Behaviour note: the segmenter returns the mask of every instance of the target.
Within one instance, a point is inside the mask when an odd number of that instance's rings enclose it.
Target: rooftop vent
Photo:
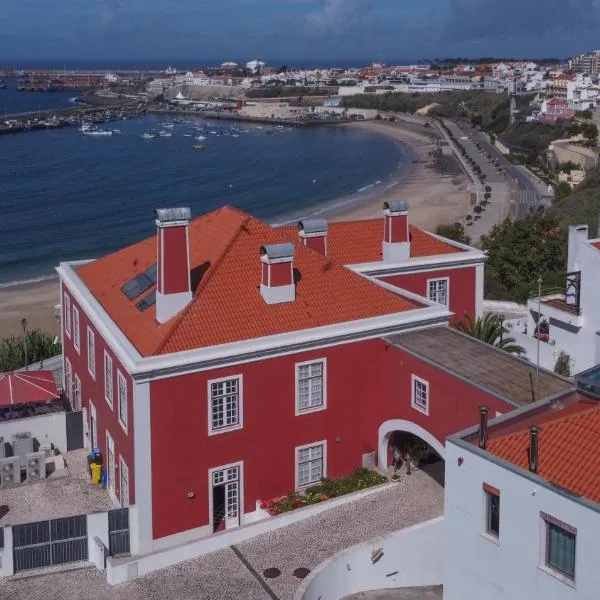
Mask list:
[[[294,254],[294,245],[290,243],[280,243],[282,244],[277,244],[262,246],[260,252],[261,256],[270,261],[284,260],[283,261],[293,260]]]
[[[409,203],[404,200],[392,200],[384,202],[383,210],[393,214],[403,213],[407,213],[409,210]]]
[[[184,222],[188,223],[191,219],[191,209],[188,207],[181,207],[177,208],[164,208],[155,210],[157,225],[164,225]]]
[[[489,410],[487,406],[482,405],[479,409],[480,413],[480,420],[478,436],[478,444],[480,448],[485,450],[487,445],[488,429],[488,410]]]
[[[540,429],[537,425],[533,425],[529,427],[529,435],[530,439],[529,450],[529,471],[537,475],[539,467],[539,433]]]

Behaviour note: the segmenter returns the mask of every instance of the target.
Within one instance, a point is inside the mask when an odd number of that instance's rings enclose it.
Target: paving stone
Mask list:
[[[291,600],[301,581],[292,574],[299,567],[313,569],[326,559],[350,546],[441,515],[443,511],[443,488],[427,473],[417,469],[410,477],[402,474],[400,482],[389,488],[357,501],[335,508],[303,521],[257,537],[240,544],[236,548],[260,576],[266,568],[273,567],[282,571],[277,578],[263,580],[281,600]],[[270,600],[270,596],[240,559],[230,548],[169,567],[115,587],[108,586],[105,576],[93,567],[59,572],[25,574],[0,580],[0,600],[188,600]]]

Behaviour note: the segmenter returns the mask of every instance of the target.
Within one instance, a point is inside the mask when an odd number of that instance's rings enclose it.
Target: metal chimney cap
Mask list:
[[[384,210],[388,211],[391,213],[404,213],[409,211],[409,205],[408,201],[404,200],[392,200],[384,202],[383,206]]]
[[[163,208],[155,209],[155,216],[158,224],[167,224],[175,222],[191,221],[191,209],[188,207],[180,207],[178,208]]]
[[[282,243],[276,244],[262,246],[260,250],[260,255],[267,258],[269,260],[293,260],[295,249],[293,243]]]
[[[306,234],[326,234],[328,230],[328,223],[326,219],[313,219],[309,220],[299,221],[298,225],[298,229],[302,232]]]

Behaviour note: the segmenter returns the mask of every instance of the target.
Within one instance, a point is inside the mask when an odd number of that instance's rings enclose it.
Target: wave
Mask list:
[[[356,191],[359,193],[366,191],[380,184],[381,184],[381,180],[378,180],[373,183],[360,188]]]
[[[58,279],[58,274],[47,274],[41,276],[29,279],[9,281],[10,282],[0,282],[0,290],[9,288],[35,284]]]

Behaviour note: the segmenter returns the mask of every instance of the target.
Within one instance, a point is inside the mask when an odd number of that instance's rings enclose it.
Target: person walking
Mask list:
[[[393,472],[396,473],[399,471],[402,463],[402,454],[398,445],[394,445],[393,456]]]

